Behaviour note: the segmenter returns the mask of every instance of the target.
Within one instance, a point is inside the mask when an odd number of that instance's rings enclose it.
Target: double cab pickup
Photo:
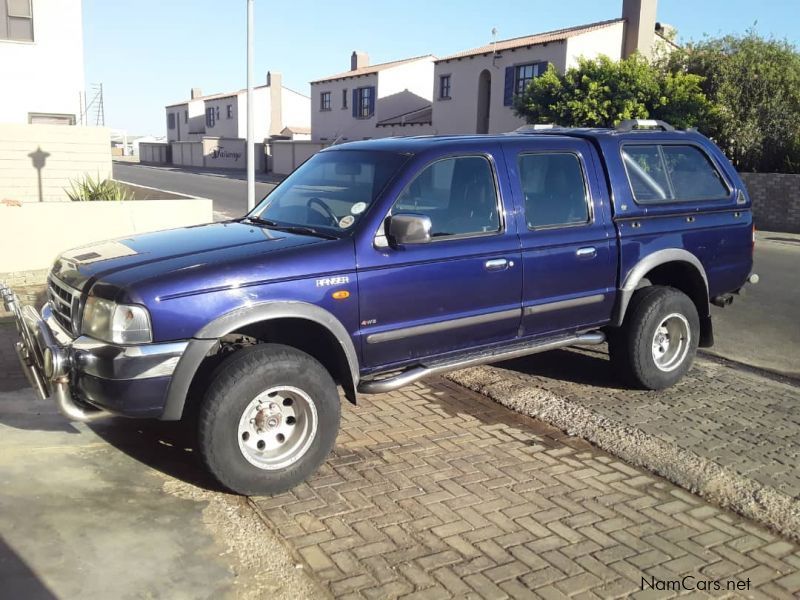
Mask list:
[[[710,304],[726,305],[756,275],[752,273],[753,229],[750,198],[735,170],[713,142],[695,131],[678,131],[663,122],[625,122],[616,129],[525,129],[506,135],[392,138],[336,145],[319,152],[277,186],[250,214],[230,221],[134,236],[68,251],[57,259],[48,278],[48,301],[40,311],[20,303],[10,288],[0,287],[6,307],[15,314],[20,336],[16,349],[31,384],[42,398],[52,397],[67,418],[83,421],[113,415],[183,421],[197,429],[198,447],[210,472],[226,487],[241,494],[277,493],[311,476],[332,450],[339,426],[341,397],[356,404],[358,394],[386,393],[436,373],[574,345],[608,344],[611,365],[632,385],[656,391],[676,383],[691,367],[697,348],[713,345]]]

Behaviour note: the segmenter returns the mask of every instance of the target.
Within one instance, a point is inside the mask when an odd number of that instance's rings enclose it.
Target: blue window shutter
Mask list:
[[[358,88],[354,88],[352,91],[352,115],[354,118],[358,117]]]
[[[505,68],[504,96],[504,106],[510,106],[513,104],[514,86],[514,66],[510,66]]]
[[[374,115],[375,109],[375,105],[376,87],[371,85],[370,90],[370,94],[369,98],[370,102],[369,107],[369,114],[370,116]]]

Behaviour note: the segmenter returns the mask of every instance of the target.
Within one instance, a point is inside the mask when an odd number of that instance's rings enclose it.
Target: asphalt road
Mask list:
[[[712,307],[715,330],[715,346],[708,352],[750,365],[774,371],[800,379],[800,283],[800,235],[765,232],[758,232],[753,270],[761,276],[759,284],[746,286],[744,295],[736,296],[733,304],[723,309]]]
[[[167,168],[115,162],[113,166],[113,177],[118,180],[198,197],[213,199],[215,220],[240,216],[246,212],[246,183],[243,172],[227,172],[201,173],[185,169]],[[261,200],[276,184],[263,181],[266,177],[259,174],[256,185],[256,201]]]
[[[756,249],[754,270],[762,277],[760,284],[746,287],[745,295],[736,297],[733,305],[724,309],[713,307],[716,345],[709,352],[719,356],[800,379],[800,300],[797,296],[800,289],[800,235],[759,232]],[[211,198],[214,202],[215,218],[220,219],[238,216],[246,211],[246,183],[241,172],[219,172],[208,174],[179,169],[114,163],[114,175],[116,179],[190,195]],[[275,185],[263,180],[267,176],[259,175],[262,180],[257,183],[256,195],[259,200]]]

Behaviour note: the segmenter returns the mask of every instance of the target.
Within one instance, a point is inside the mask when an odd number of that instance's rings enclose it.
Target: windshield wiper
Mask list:
[[[275,225],[267,225],[270,227],[277,230],[289,232],[290,233],[310,235],[332,240],[339,239],[339,237],[331,233],[325,232],[308,226],[292,225],[277,224]]]
[[[269,227],[274,227],[278,225],[278,223],[274,221],[257,216],[248,216],[243,219],[251,222],[265,225]]]
[[[246,220],[254,223],[263,225],[271,229],[298,234],[310,235],[332,240],[340,238],[332,233],[325,232],[311,227],[298,225],[286,224],[282,224],[275,221],[263,218],[259,216],[247,216]]]

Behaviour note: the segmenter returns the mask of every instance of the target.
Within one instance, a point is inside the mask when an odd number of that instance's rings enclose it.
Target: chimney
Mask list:
[[[354,51],[351,56],[351,70],[355,70],[369,66],[369,58],[367,52]]]
[[[655,35],[657,4],[657,0],[623,0],[622,17],[626,20],[623,44],[623,58],[627,58],[636,52],[648,58],[650,57]]]
[[[270,116],[269,135],[278,135],[284,127],[282,120],[282,74],[278,72],[267,71],[267,86],[269,86],[270,102]]]
[[[191,88],[191,96],[190,94],[191,99],[195,99],[200,97],[202,96],[202,92],[201,88]]]

